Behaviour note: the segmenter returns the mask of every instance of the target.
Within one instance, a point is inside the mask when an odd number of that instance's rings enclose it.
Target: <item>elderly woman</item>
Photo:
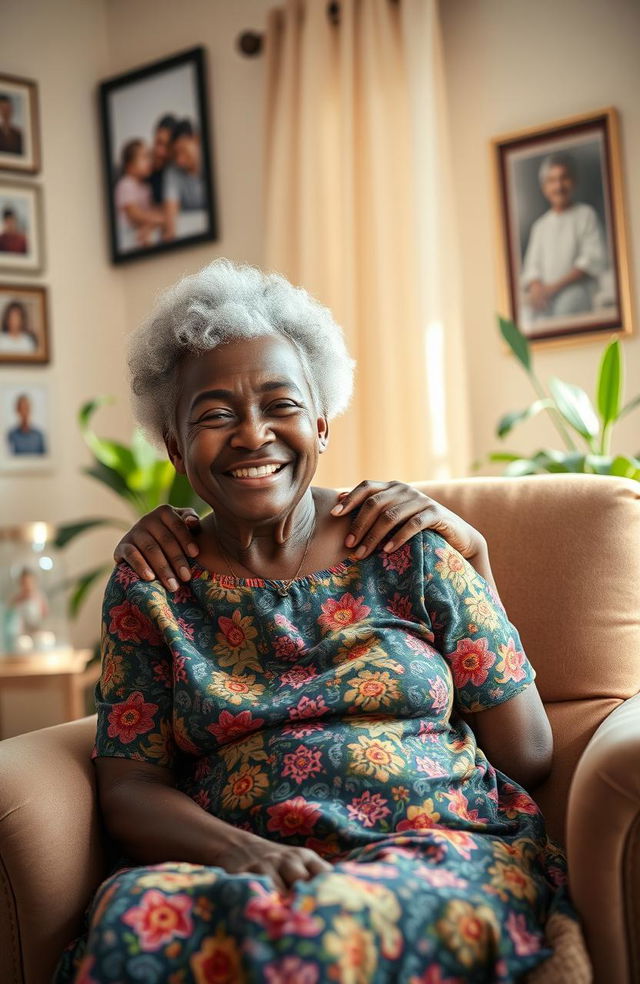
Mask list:
[[[514,980],[550,956],[543,929],[550,913],[569,913],[562,856],[547,839],[540,811],[523,786],[533,786],[549,772],[551,731],[518,635],[489,584],[437,532],[421,530],[406,542],[344,556],[350,516],[333,514],[337,493],[311,485],[334,416],[349,403],[353,365],[331,313],[280,277],[218,261],[164,293],[147,323],[133,337],[130,364],[137,417],[213,511],[202,520],[197,561],[190,558],[190,576],[174,593],[120,563],[106,588],[95,760],[104,822],[132,862],[103,883],[92,905],[88,935],[63,962],[58,979],[88,982],[266,982],[273,984],[392,982],[423,984]]]

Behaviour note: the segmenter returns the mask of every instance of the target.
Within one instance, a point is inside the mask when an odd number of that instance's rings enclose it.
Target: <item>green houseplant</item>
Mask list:
[[[612,432],[616,422],[640,406],[640,395],[622,405],[623,373],[621,341],[614,339],[606,346],[600,362],[596,384],[595,406],[585,391],[579,387],[555,377],[549,378],[546,389],[534,371],[532,355],[529,343],[513,321],[499,317],[500,332],[528,376],[537,399],[523,409],[505,414],[498,422],[496,431],[498,438],[505,439],[517,425],[543,411],[548,413],[561,439],[562,449],[541,449],[530,455],[513,452],[499,451],[489,454],[489,461],[505,463],[505,474],[514,476],[550,472],[576,472],[624,476],[640,481],[640,453],[612,455],[611,450]]]
[[[92,428],[92,420],[97,408],[113,401],[110,397],[99,397],[84,404],[79,410],[78,421],[84,439],[93,456],[92,464],[82,469],[83,473],[104,485],[128,505],[133,521],[164,502],[180,508],[189,506],[200,512],[205,508],[203,502],[194,494],[185,477],[177,473],[169,461],[160,457],[138,429],[134,432],[130,446],[112,440],[99,437]],[[90,530],[107,526],[117,528],[121,533],[129,528],[132,523],[111,517],[93,517],[59,525],[56,532],[56,545],[61,548]],[[66,584],[70,590],[69,611],[72,616],[77,615],[93,583],[110,570],[113,562],[109,561],[82,573]]]

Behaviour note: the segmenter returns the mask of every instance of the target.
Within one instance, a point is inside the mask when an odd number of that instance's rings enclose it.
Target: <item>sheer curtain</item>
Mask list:
[[[457,302],[458,285],[445,130],[445,111],[437,0],[340,0],[338,22],[329,17],[325,0],[289,0],[269,13],[266,41],[267,73],[266,144],[266,265],[302,285],[331,308],[344,328],[351,352],[358,364],[354,402],[345,416],[332,423],[330,449],[318,475],[325,484],[344,485],[366,478],[421,478],[463,474],[469,465],[464,355]]]

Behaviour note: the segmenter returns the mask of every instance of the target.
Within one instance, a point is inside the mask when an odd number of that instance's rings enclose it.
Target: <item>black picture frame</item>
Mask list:
[[[218,239],[218,227],[211,159],[206,76],[206,55],[204,47],[196,47],[100,82],[99,101],[102,136],[103,167],[112,263],[118,264]],[[165,164],[161,167],[155,154],[161,135],[169,150]],[[186,162],[193,166],[192,171],[180,166]],[[149,165],[152,169],[147,177],[144,171]]]

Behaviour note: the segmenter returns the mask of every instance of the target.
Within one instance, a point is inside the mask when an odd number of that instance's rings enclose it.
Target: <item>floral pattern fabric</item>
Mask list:
[[[92,905],[89,931],[58,978],[90,982],[143,981],[293,984],[330,982],[428,984],[514,980],[549,956],[543,929],[550,910],[572,911],[566,895],[564,857],[546,836],[543,818],[527,791],[490,765],[461,713],[479,713],[518,695],[536,676],[497,596],[461,555],[430,530],[388,555],[381,550],[361,562],[352,557],[332,569],[297,578],[284,598],[276,591],[281,582],[231,578],[206,572],[194,562],[192,581],[170,595],[156,582],[143,582],[124,564],[115,569],[104,596],[103,673],[97,689],[98,725],[95,753],[171,766],[180,789],[217,817],[266,838],[310,848],[332,862],[332,869],[279,894],[267,877],[177,862],[120,870],[102,885]]]

